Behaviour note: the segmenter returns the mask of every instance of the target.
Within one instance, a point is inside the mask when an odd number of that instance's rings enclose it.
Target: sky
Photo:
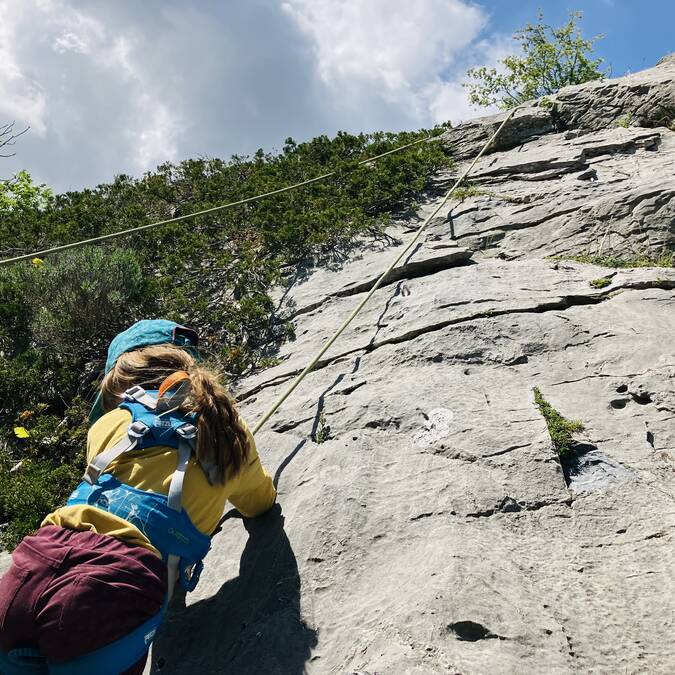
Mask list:
[[[0,0],[0,124],[15,121],[15,130],[31,127],[14,145],[15,157],[0,160],[0,179],[21,169],[60,192],[109,182],[120,172],[138,177],[162,163],[201,156],[220,157],[279,149],[288,136],[302,142],[322,133],[414,130],[450,120],[455,123],[483,113],[470,106],[463,84],[468,66],[494,65],[513,50],[512,31],[535,19],[540,8],[549,23],[562,24],[570,10],[583,10],[582,30],[586,36],[605,34],[597,49],[614,77],[649,67],[665,54],[675,51],[675,1],[666,0],[277,0]]]

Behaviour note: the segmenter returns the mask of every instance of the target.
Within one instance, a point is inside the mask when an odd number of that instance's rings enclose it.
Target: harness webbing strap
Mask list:
[[[141,436],[133,436],[129,434],[113,446],[95,457],[89,464],[82,479],[91,485],[97,481],[100,476],[110,464],[122,454],[135,448]]]
[[[112,447],[97,455],[89,464],[83,478],[90,486],[94,484],[109,465],[122,454],[134,449],[142,437],[149,431],[149,427],[141,421],[135,421],[129,426],[127,438],[122,439]],[[155,410],[157,401],[140,386],[135,386],[124,392],[125,399],[135,401],[141,404],[149,410]]]
[[[167,506],[179,514],[183,511],[182,501],[183,487],[186,473],[193,450],[197,432],[196,425],[184,421],[180,426],[173,426],[173,433],[178,436],[177,455],[177,463],[171,479],[167,496]],[[84,479],[88,484],[94,485],[110,464],[124,453],[136,448],[143,437],[152,428],[146,423],[137,418],[128,427],[127,436],[110,448],[101,453],[89,464]],[[138,385],[125,392],[125,400],[136,402],[152,412],[155,418],[162,417],[157,411],[157,399]],[[166,559],[168,570],[168,582],[169,598],[182,574],[181,566],[182,560],[179,555],[169,554]],[[199,563],[193,568],[197,570],[195,580],[199,577]]]
[[[155,410],[157,404],[157,400],[149,394],[140,386],[134,386],[125,392],[125,398],[128,400],[133,400],[141,404],[150,410]]]
[[[168,574],[167,578],[168,582],[168,589],[167,591],[168,601],[172,600],[171,599],[180,575],[180,557],[172,554],[168,556],[167,565]]]
[[[192,447],[186,439],[181,438],[179,442],[178,451],[178,462],[170,483],[168,494],[168,503],[169,507],[176,511],[180,512],[182,508],[182,493],[185,474],[192,451]]]

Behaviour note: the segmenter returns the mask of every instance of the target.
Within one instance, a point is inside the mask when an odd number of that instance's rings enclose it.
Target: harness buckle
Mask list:
[[[132,401],[142,404],[145,407],[150,410],[155,410],[157,404],[157,400],[146,392],[144,388],[138,385],[135,385],[124,392],[125,400]]]
[[[124,392],[124,395],[127,400],[137,400],[137,398],[145,394],[145,390],[139,385],[135,385]]]
[[[186,591],[189,592],[193,591],[197,585],[204,567],[202,559],[191,565],[181,567],[179,576],[181,584]]]
[[[186,423],[175,429],[177,434],[186,440],[192,440],[196,438],[197,434],[197,427],[189,423]]]
[[[128,429],[128,436],[138,439],[142,438],[150,429],[143,421],[137,420],[130,425]]]

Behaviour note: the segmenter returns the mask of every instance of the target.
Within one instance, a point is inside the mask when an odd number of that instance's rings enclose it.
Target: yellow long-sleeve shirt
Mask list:
[[[182,496],[183,506],[195,526],[203,533],[209,535],[215,530],[228,501],[245,516],[257,516],[268,510],[275,502],[276,492],[271,478],[261,464],[253,437],[247,429],[250,451],[248,463],[239,474],[222,485],[211,485],[194,457],[190,460],[185,476]],[[167,495],[171,478],[176,467],[177,453],[175,449],[159,446],[144,450],[124,453],[106,469],[122,482],[136,488]],[[90,531],[115,537],[132,545],[140,545],[160,555],[147,538],[134,525],[119,517],[89,505],[64,506],[48,515],[41,525],[54,525],[80,531]],[[87,462],[91,461],[98,454],[111,447],[124,437],[131,422],[131,412],[116,408],[99,419],[89,430],[87,448]]]

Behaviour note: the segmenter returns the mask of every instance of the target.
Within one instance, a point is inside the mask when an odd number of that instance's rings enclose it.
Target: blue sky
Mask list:
[[[570,11],[581,10],[584,14],[582,24],[586,36],[604,34],[604,39],[598,43],[597,50],[612,68],[612,75],[616,77],[652,66],[664,55],[675,51],[675,2],[671,0],[577,0],[573,2],[563,2],[552,0],[495,0],[482,3],[490,11],[492,28],[498,32],[510,34],[516,29],[536,17],[538,8],[543,9],[547,23],[562,24]]]
[[[205,155],[223,157],[279,148],[288,135],[302,141],[323,133],[415,129],[450,120],[454,123],[482,114],[470,106],[462,84],[467,67],[495,64],[513,49],[511,34],[543,10],[548,23],[562,24],[570,10],[582,9],[584,35],[605,34],[597,49],[617,76],[654,65],[661,56],[675,50],[675,0],[578,0],[570,3],[539,0],[251,0],[194,0],[0,0],[0,123],[16,120],[16,128],[31,127],[15,146],[16,158],[0,159],[0,179],[24,168],[60,192],[110,181],[118,172],[138,176],[164,162]]]

